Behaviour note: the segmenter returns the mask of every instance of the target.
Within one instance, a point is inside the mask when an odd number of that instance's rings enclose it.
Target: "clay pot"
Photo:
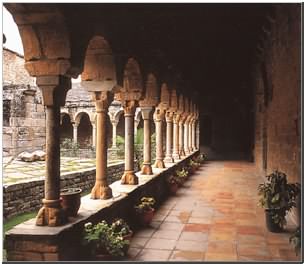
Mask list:
[[[283,229],[278,225],[280,224],[275,223],[273,219],[273,215],[277,212],[274,211],[277,209],[265,209],[265,213],[266,223],[267,228],[270,232],[279,233],[283,231]]]
[[[124,241],[125,240],[128,240],[130,242],[133,235],[133,231],[131,230],[130,229],[130,233],[126,235],[123,236]]]
[[[170,182],[169,187],[170,194],[175,195],[178,189],[178,184],[176,183],[171,183]]]
[[[153,218],[154,214],[154,210],[152,207],[152,209],[148,211],[144,211],[141,215],[140,213],[140,221],[143,226],[149,226],[149,225],[151,222]]]
[[[80,207],[81,199],[81,195],[82,189],[78,188],[69,188],[61,190],[60,197],[61,205],[67,216],[73,216],[73,217],[77,216],[78,211]]]

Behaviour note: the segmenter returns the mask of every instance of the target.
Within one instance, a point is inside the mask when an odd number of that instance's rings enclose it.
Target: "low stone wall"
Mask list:
[[[73,261],[88,260],[84,248],[81,244],[83,228],[84,224],[89,221],[93,223],[97,223],[103,219],[110,221],[118,217],[124,218],[130,225],[133,230],[136,226],[137,220],[134,211],[134,205],[139,201],[142,196],[152,196],[156,199],[158,207],[168,196],[169,192],[166,182],[167,177],[172,174],[175,170],[188,163],[189,159],[198,154],[197,151],[184,159],[174,164],[170,164],[167,169],[155,169],[155,175],[139,175],[139,185],[121,185],[119,181],[114,182],[111,186],[114,195],[113,199],[105,200],[92,200],[88,196],[82,197],[80,210],[76,218],[69,218],[69,223],[63,226],[57,227],[47,227],[35,226],[35,219],[32,219],[22,224],[18,225],[6,233],[4,245],[7,252],[7,260],[12,261],[22,261],[26,260],[35,261],[62,261],[66,260]]]
[[[12,184],[7,186],[3,185],[3,214],[4,220],[8,219],[18,214],[38,210],[42,205],[42,200],[44,196],[44,180],[34,180],[34,181]],[[72,187],[77,187],[82,188],[83,192],[88,191],[92,188],[95,182],[95,169],[90,169],[81,171],[65,173],[61,174],[61,188]],[[124,171],[124,164],[125,163],[121,162],[108,166],[108,180],[109,184],[120,179]],[[135,161],[135,169],[138,170],[138,165]]]

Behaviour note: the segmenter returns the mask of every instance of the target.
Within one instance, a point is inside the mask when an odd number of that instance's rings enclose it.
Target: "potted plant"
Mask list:
[[[167,181],[170,193],[173,195],[175,195],[178,189],[179,184],[179,180],[176,176],[172,175],[170,175],[167,179]]]
[[[125,256],[129,247],[129,240],[124,240],[121,234],[114,232],[113,228],[109,225],[108,225],[106,221],[102,221],[94,225],[90,222],[86,223],[84,226],[83,245],[89,249],[90,255],[95,260],[108,260],[120,258]]]
[[[126,221],[120,218],[121,219],[117,219],[112,222],[111,227],[114,233],[120,234],[123,238],[124,240],[128,240],[130,241],[133,234],[133,232],[130,228]]]
[[[292,208],[296,206],[296,198],[300,191],[299,183],[291,184],[287,183],[287,175],[279,171],[275,171],[266,177],[268,182],[260,184],[258,187],[258,193],[261,197],[260,198],[259,203],[261,207],[265,208],[266,222],[267,228],[272,232],[280,232],[286,224],[286,220],[285,218],[288,211]]]
[[[199,167],[199,163],[198,163],[192,159],[190,159],[189,164],[189,170],[190,174],[193,174],[198,167]]]
[[[154,209],[155,199],[152,197],[142,197],[139,204],[135,206],[136,213],[139,215],[140,221],[143,226],[148,226],[151,222],[154,215]]]
[[[196,162],[199,162],[197,163],[201,164],[207,159],[207,155],[203,153],[202,153],[197,157]]]
[[[80,207],[81,199],[81,195],[82,189],[80,188],[65,188],[67,189],[62,189],[60,193],[60,199],[61,205],[67,216],[71,216],[73,217],[77,216],[78,211]]]
[[[177,170],[175,173],[178,179],[179,186],[182,186],[186,179],[188,175],[188,171],[184,168],[180,170]]]
[[[291,236],[289,239],[289,242],[293,244],[294,246],[295,251],[296,255],[299,255],[301,248],[301,229],[299,226]]]

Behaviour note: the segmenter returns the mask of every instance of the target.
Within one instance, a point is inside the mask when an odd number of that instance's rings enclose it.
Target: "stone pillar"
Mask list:
[[[178,160],[180,159],[179,146],[179,126],[180,114],[174,114],[173,121],[173,158],[174,160]]]
[[[196,146],[199,151],[200,148],[200,124],[199,120],[198,120],[196,128]]]
[[[134,134],[136,137],[137,133],[137,129],[140,121],[136,120],[134,120]]]
[[[92,122],[92,146],[95,147],[96,147],[96,126],[95,122]]]
[[[156,135],[156,160],[154,166],[157,168],[165,168],[165,165],[163,159],[164,159],[163,150],[163,130],[162,130],[164,118],[164,114],[165,110],[162,109],[157,107],[154,113],[153,118],[155,123]]]
[[[77,139],[78,135],[78,129],[79,123],[78,122],[74,122],[73,125],[73,140],[76,144],[78,141],[78,137]]]
[[[179,151],[180,157],[185,157],[184,144],[184,118],[181,118],[179,122]]]
[[[112,148],[116,148],[117,146],[116,142],[117,138],[117,128],[118,122],[114,121],[111,121],[112,125]]]
[[[167,111],[165,117],[167,126],[166,127],[166,153],[165,162],[171,163],[175,162],[174,161],[172,157],[172,145],[173,127],[173,118],[174,112],[170,111]]]
[[[192,121],[192,117],[191,116],[188,124],[188,148],[190,153],[193,151],[192,146],[192,123],[191,125]]]
[[[107,177],[107,128],[106,124],[108,107],[112,99],[110,92],[104,91],[98,91],[92,93],[93,101],[95,102],[96,112],[97,127],[96,144],[96,175],[95,184],[91,192],[91,199],[108,199],[112,197],[112,189],[108,186]]]
[[[47,157],[46,162],[45,189],[45,196],[42,202],[43,206],[39,211],[36,220],[36,225],[42,226],[46,225],[51,226],[58,226],[63,224],[68,220],[62,208],[60,202],[60,106],[64,106],[67,91],[71,88],[71,83],[70,78],[59,76],[44,76],[36,78],[37,85],[41,90],[43,98],[43,103],[46,107],[46,153]]]
[[[184,147],[185,155],[189,155],[190,154],[189,147],[189,119],[188,121],[189,115],[184,123]]]
[[[153,173],[151,165],[151,131],[150,124],[153,107],[141,107],[141,112],[144,123],[144,146],[143,165],[141,169],[141,174],[148,175],[152,175]]]
[[[195,136],[196,132],[195,127],[196,121],[197,120],[193,119],[192,124],[192,150],[195,151],[197,150],[196,145],[196,134]]]
[[[132,100],[134,101],[126,101],[124,106],[125,128],[125,170],[123,175],[121,179],[121,184],[129,184],[134,185],[138,184],[138,178],[135,174],[134,169],[134,118],[136,106],[136,101]]]

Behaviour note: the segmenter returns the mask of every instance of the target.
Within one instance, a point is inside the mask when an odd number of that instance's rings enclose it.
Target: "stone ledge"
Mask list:
[[[151,175],[141,175],[139,171],[136,173],[139,178],[139,185],[121,185],[119,180],[110,185],[113,191],[114,198],[107,200],[94,200],[90,199],[89,195],[82,197],[78,216],[74,218],[69,218],[69,223],[63,226],[57,227],[41,227],[35,225],[35,218],[18,225],[6,233],[5,240],[5,248],[7,251],[7,256],[8,260],[36,260],[30,257],[32,256],[40,257],[44,260],[51,260],[46,253],[53,253],[50,255],[53,259],[55,253],[58,260],[83,260],[83,248],[81,245],[81,236],[84,223],[89,221],[95,223],[103,219],[108,221],[117,217],[122,217],[128,220],[131,226],[136,222],[136,217],[133,213],[133,207],[138,200],[143,196],[154,196],[159,204],[167,197],[168,193],[166,182],[166,176],[172,173],[174,169],[186,163],[192,157],[198,154],[198,152],[194,152],[182,160],[176,163],[167,163],[165,169],[159,169],[153,168],[155,174]],[[37,244],[30,253],[27,244],[29,241]]]

